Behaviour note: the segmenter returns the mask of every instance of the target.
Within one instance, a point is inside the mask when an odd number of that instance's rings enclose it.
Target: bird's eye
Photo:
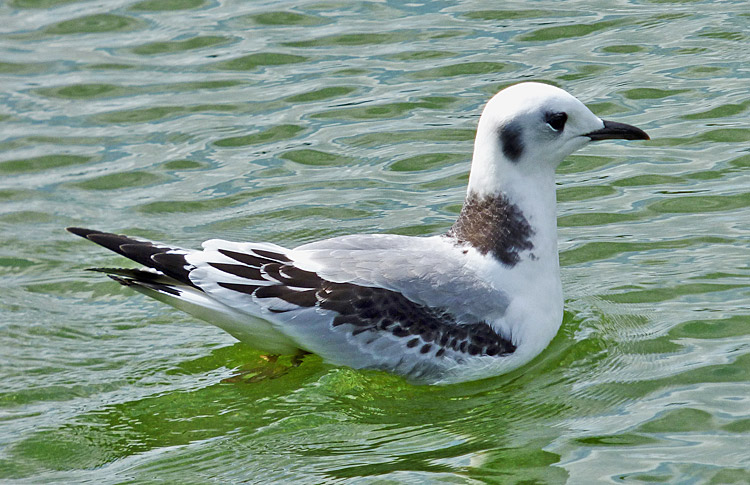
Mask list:
[[[551,112],[546,114],[545,119],[546,123],[555,131],[562,131],[568,118],[566,112]]]

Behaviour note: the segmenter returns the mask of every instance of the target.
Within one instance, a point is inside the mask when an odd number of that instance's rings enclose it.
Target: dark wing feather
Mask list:
[[[418,347],[419,354],[433,354],[436,358],[449,355],[455,358],[485,355],[489,356],[506,355],[516,351],[510,339],[497,334],[487,323],[480,321],[468,324],[459,324],[451,313],[443,308],[434,308],[414,302],[398,292],[382,288],[346,283],[331,282],[310,271],[299,269],[283,255],[265,253],[260,259],[258,249],[252,249],[252,254],[220,249],[217,253],[232,259],[233,263],[207,261],[205,266],[195,263],[204,269],[203,276],[209,274],[221,290],[209,292],[218,298],[236,298],[224,290],[252,296],[260,307],[272,312],[280,318],[286,313],[296,326],[294,314],[306,309],[331,312],[332,317],[327,325],[327,331],[344,333],[354,337],[365,333],[371,336],[370,341],[385,336],[400,342],[408,349]]]
[[[143,265],[157,270],[181,283],[197,288],[188,277],[192,268],[185,259],[186,252],[178,248],[160,245],[149,241],[142,241],[126,236],[77,227],[68,227],[67,231],[89,240]]]
[[[187,285],[202,291],[205,297],[240,312],[269,320],[277,331],[301,347],[321,355],[331,362],[358,367],[379,368],[418,378],[430,374],[436,375],[470,357],[508,355],[516,350],[511,337],[498,334],[484,321],[461,321],[445,306],[420,303],[393,289],[327,279],[316,272],[299,268],[283,249],[268,244],[236,243],[214,240],[204,243],[204,251],[189,251],[119,235],[78,228],[68,228],[70,232],[90,240],[159,272],[123,269],[100,269],[118,282],[175,296],[179,300]]]

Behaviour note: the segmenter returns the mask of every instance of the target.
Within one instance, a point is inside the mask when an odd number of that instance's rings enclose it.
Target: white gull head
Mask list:
[[[550,178],[563,159],[592,141],[606,139],[648,139],[648,135],[638,128],[620,123],[605,121],[596,116],[579,100],[562,89],[550,85],[534,82],[526,82],[511,86],[497,93],[487,104],[482,114],[478,125],[468,191],[482,197],[505,191],[521,179],[532,177]]]

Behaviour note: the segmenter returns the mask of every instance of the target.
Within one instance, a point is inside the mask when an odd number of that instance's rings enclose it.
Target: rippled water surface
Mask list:
[[[518,483],[605,482],[750,483],[750,307],[748,300],[750,218],[749,11],[745,1],[489,2],[256,2],[197,0],[10,0],[0,4],[0,418],[0,480],[43,482],[226,482],[371,483],[375,482]],[[602,116],[641,126],[652,135],[652,142],[594,144],[568,159],[558,170],[559,234],[567,312],[559,335],[539,358],[509,376],[448,387],[420,387],[383,373],[332,367],[309,355],[298,368],[283,358],[274,366],[226,334],[83,269],[122,263],[121,258],[64,232],[65,225],[84,225],[195,247],[206,238],[269,240],[290,246],[338,234],[380,232],[420,235],[444,232],[457,215],[464,193],[475,125],[483,103],[502,86],[532,78],[567,88]]]

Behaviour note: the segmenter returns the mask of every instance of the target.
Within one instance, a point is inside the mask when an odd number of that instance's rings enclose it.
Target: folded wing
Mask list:
[[[88,229],[71,228],[70,231],[146,266],[148,270],[100,268],[115,280],[221,327],[236,337],[260,349],[287,352],[300,348],[320,355],[329,362],[353,367],[382,369],[404,375],[416,381],[433,381],[470,359],[499,357],[516,351],[511,336],[498,335],[487,322],[487,315],[501,315],[508,301],[504,294],[487,286],[473,276],[460,256],[448,257],[440,251],[461,251],[436,238],[402,238],[398,236],[352,236],[332,239],[290,250],[269,243],[237,243],[219,240],[207,240],[202,251],[187,250]]]
[[[497,335],[489,325],[477,315],[486,308],[501,312],[505,297],[473,280],[471,285],[459,288],[451,284],[451,271],[460,269],[461,263],[448,263],[434,252],[435,248],[405,246],[402,241],[360,236],[360,241],[343,238],[329,240],[327,247],[320,243],[289,250],[270,244],[241,243],[213,240],[204,243],[204,251],[189,254],[186,259],[195,269],[190,272],[191,281],[222,303],[267,320],[304,349],[322,356],[329,362],[360,368],[379,368],[406,375],[415,380],[426,379],[445,372],[472,357],[492,357],[512,353],[515,349],[509,337]],[[424,255],[426,249],[433,250],[431,263]],[[464,268],[463,279],[472,279]],[[428,240],[409,238],[410,242]],[[473,301],[480,308],[470,308]]]

